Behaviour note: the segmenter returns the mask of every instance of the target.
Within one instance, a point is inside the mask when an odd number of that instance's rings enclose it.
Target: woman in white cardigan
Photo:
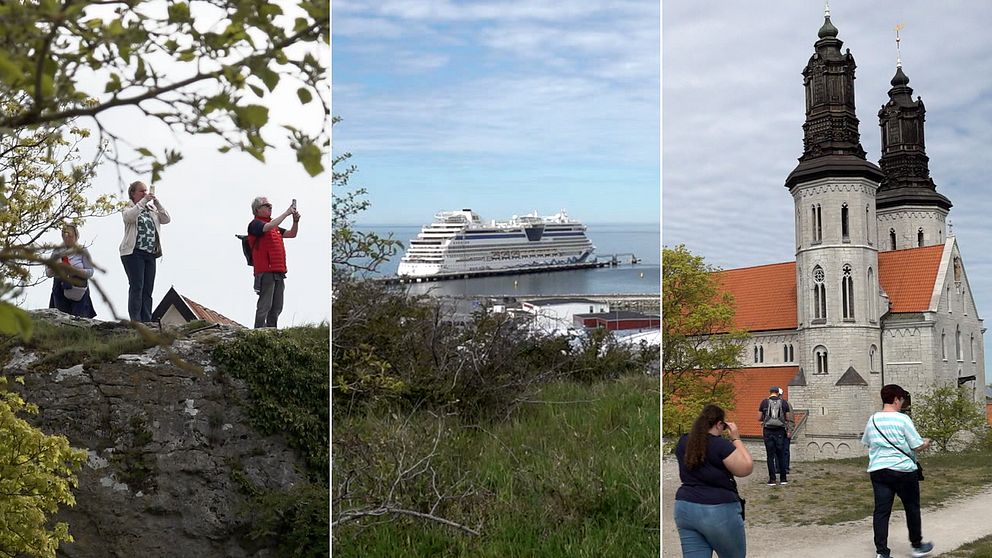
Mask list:
[[[171,219],[168,213],[161,203],[143,182],[137,181],[129,186],[128,193],[130,200],[128,207],[123,210],[124,237],[120,247],[121,259],[129,281],[128,306],[129,319],[133,321],[150,322],[152,309],[152,294],[156,271],[156,259],[162,255],[160,236],[160,226],[169,223]]]

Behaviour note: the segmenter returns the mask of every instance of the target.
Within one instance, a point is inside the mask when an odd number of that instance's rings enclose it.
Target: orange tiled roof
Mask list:
[[[735,326],[746,331],[759,331],[797,329],[797,315],[795,261],[752,267],[726,270],[714,273],[722,289],[734,297],[736,307]],[[943,251],[943,245],[930,246],[879,253],[879,283],[890,298],[890,312],[922,312],[928,310]]]
[[[243,327],[238,323],[217,312],[202,305],[182,295],[180,295],[199,320],[204,320],[210,323]]]
[[[761,401],[769,396],[769,388],[773,386],[781,387],[785,392],[785,398],[788,399],[789,391],[788,384],[800,369],[796,366],[785,367],[772,367],[748,368],[739,370],[730,376],[735,391],[736,409],[727,413],[727,420],[737,424],[741,434],[745,436],[762,436],[762,428],[758,418],[758,409]]]
[[[879,277],[880,285],[889,296],[891,312],[922,312],[928,310],[930,303],[943,251],[943,244],[925,247],[879,253]]]
[[[734,298],[736,307],[735,318],[735,327],[748,331],[759,331],[797,328],[795,261],[754,267],[742,268],[721,271],[716,273],[716,278],[722,289],[730,293]]]

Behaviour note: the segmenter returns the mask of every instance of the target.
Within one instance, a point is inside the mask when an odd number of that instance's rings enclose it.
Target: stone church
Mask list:
[[[946,224],[952,202],[938,192],[929,172],[924,133],[925,107],[920,97],[915,98],[907,76],[898,62],[886,102],[878,113],[882,137],[879,165],[869,161],[861,144],[855,105],[855,59],[839,38],[828,12],[803,75],[806,103],[803,154],[784,182],[795,204],[795,261],[719,272],[718,283],[734,296],[737,306],[736,325],[752,335],[743,357],[748,366],[736,374],[737,402],[736,418],[744,435],[761,436],[756,410],[771,386],[782,386],[800,421],[792,450],[801,460],[863,455],[859,440],[869,415],[880,408],[879,391],[883,384],[898,383],[915,395],[940,384],[964,385],[984,404],[985,382],[982,327],[956,240]]]

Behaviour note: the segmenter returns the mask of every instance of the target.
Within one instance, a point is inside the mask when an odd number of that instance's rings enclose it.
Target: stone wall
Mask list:
[[[64,434],[74,447],[85,448],[90,457],[80,472],[75,507],[62,510],[57,518],[68,523],[75,542],[61,546],[57,555],[69,558],[175,557],[180,556],[268,557],[273,555],[247,536],[246,497],[235,477],[241,477],[256,486],[283,490],[301,481],[302,464],[281,437],[263,437],[249,425],[243,406],[247,401],[247,391],[239,381],[217,370],[210,362],[210,346],[195,338],[177,340],[169,348],[155,347],[139,354],[121,355],[112,362],[91,366],[80,364],[52,369],[33,367],[39,357],[17,348],[6,360],[4,375],[24,377],[24,385],[18,388],[26,400],[39,406],[41,415],[28,418],[48,434]],[[75,319],[75,325],[113,331],[126,325]],[[218,338],[234,335],[231,330],[214,329],[196,335]]]

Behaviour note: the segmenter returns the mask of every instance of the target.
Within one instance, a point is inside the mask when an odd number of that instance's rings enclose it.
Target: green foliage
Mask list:
[[[988,425],[984,406],[975,401],[972,391],[964,386],[935,386],[925,393],[914,398],[912,408],[912,418],[919,432],[923,437],[931,439],[936,450],[942,452],[948,451],[952,446],[956,435],[969,432],[974,441],[982,442],[987,435]]]
[[[166,167],[182,159],[180,152],[168,148],[157,154],[124,138],[140,139],[142,126],[116,130],[101,119],[106,111],[123,106],[133,106],[177,132],[212,135],[222,141],[221,151],[238,149],[262,161],[272,146],[262,133],[277,130],[284,133],[302,166],[313,176],[323,171],[322,157],[329,149],[329,127],[310,133],[271,119],[267,109],[276,102],[286,105],[286,97],[273,95],[281,83],[295,90],[301,106],[319,98],[324,112],[315,112],[315,121],[329,114],[326,57],[322,51],[329,47],[330,7],[326,1],[302,0],[288,4],[269,0],[224,0],[210,3],[209,10],[192,10],[188,2],[157,3],[149,0],[110,3],[94,0],[67,0],[63,2],[6,2],[0,6],[0,100],[18,108],[0,116],[0,130],[21,129],[42,125],[59,126],[74,117],[92,117],[112,161],[139,174],[150,173],[154,182]]]
[[[662,370],[663,428],[666,436],[673,436],[687,431],[704,405],[714,403],[726,409],[733,408],[733,389],[728,377],[741,366],[740,355],[748,334],[734,327],[734,302],[729,293],[721,292],[713,274],[718,270],[705,264],[704,259],[689,252],[682,244],[673,249],[663,248],[663,271]]]
[[[27,403],[18,395],[6,390],[6,378],[0,377],[0,468],[0,547],[6,555],[43,558],[54,558],[59,544],[72,540],[65,522],[52,523],[51,519],[61,505],[71,506],[76,503],[71,489],[77,485],[76,472],[86,460],[86,452],[71,448],[67,439],[59,435],[50,436],[26,422],[18,415],[38,413],[37,407]]]
[[[333,398],[340,414],[388,407],[402,410],[415,407],[456,412],[466,417],[497,419],[507,416],[543,384],[564,377],[590,381],[644,373],[657,351],[621,345],[601,330],[575,343],[566,338],[532,333],[526,320],[501,313],[478,312],[469,318],[456,317],[453,309],[437,299],[408,297],[402,292],[371,281],[343,279],[336,282],[332,311]]]
[[[367,515],[334,525],[334,556],[367,558],[401,556],[496,557],[514,556],[603,557],[659,556],[659,405],[656,376],[632,375],[613,381],[585,382],[563,381],[545,385],[539,396],[504,423],[481,426],[454,415],[433,418],[429,413],[356,415],[335,420],[334,451],[335,486],[332,497],[332,516],[336,522],[355,512],[382,509],[383,505],[430,514],[480,531],[476,537],[445,524],[403,514]],[[412,471],[395,483],[403,471]]]
[[[276,541],[274,549],[277,556],[289,558],[326,558],[330,556],[329,542],[330,538],[329,524],[327,518],[329,503],[328,485],[308,482],[295,486],[287,491],[267,491],[254,494],[248,507],[251,511],[251,537],[257,539],[272,539]]]
[[[293,328],[281,330],[252,330],[242,334],[232,342],[220,345],[213,350],[213,359],[225,372],[246,382],[251,400],[248,413],[253,425],[264,434],[284,434],[290,446],[301,452],[311,479],[327,483],[329,472],[329,436],[328,327],[324,326]]]
[[[371,205],[365,197],[367,191],[363,188],[348,192],[349,182],[353,173],[357,172],[357,166],[347,164],[352,154],[346,152],[341,154],[335,154],[332,160],[332,266],[335,278],[360,273],[371,273],[397,253],[402,248],[402,244],[390,235],[385,238],[370,232],[363,232],[356,230],[354,220],[358,214],[364,211]],[[333,117],[333,125],[340,121],[340,117]]]

